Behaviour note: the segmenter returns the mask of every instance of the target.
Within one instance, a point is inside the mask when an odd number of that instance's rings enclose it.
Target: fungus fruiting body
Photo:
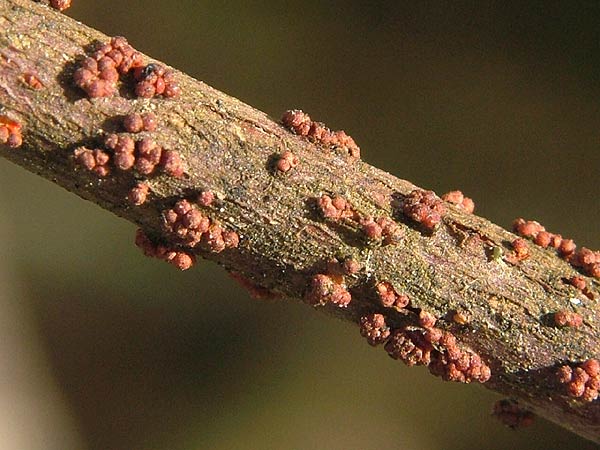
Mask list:
[[[413,221],[419,224],[428,231],[433,231],[441,221],[445,210],[442,200],[437,197],[434,192],[420,189],[415,189],[405,196],[402,202],[402,211],[404,215]]]
[[[574,367],[568,365],[564,365],[559,368],[557,372],[557,378],[559,382],[566,385],[568,395],[582,400],[588,402],[594,401],[598,398],[600,387],[600,362],[596,359],[589,359]]]
[[[441,196],[442,200],[449,202],[455,205],[459,208],[469,213],[473,213],[475,208],[474,202],[471,198],[467,197],[459,190],[454,190],[456,191],[451,191]]]
[[[417,330],[396,329],[391,332],[391,335],[384,347],[390,357],[402,360],[407,366],[422,365],[428,366],[431,362],[431,354],[433,350],[433,346],[425,340],[421,331]]]
[[[377,296],[382,306],[387,307],[399,308],[400,309],[406,307],[409,303],[409,298],[404,294],[398,294],[394,288],[388,281],[383,281],[378,283],[375,287]]]
[[[155,131],[157,126],[157,119],[155,114],[151,112],[141,114],[137,113],[131,113],[127,115],[123,119],[123,127],[127,132],[132,133],[138,133],[144,131]]]
[[[341,277],[324,274],[316,274],[311,278],[309,288],[306,293],[304,299],[310,304],[314,306],[320,306],[331,303],[340,307],[347,307],[352,299],[351,295]]]
[[[135,68],[133,75],[136,82],[135,87],[135,93],[138,97],[149,98],[157,96],[162,96],[166,98],[172,98],[180,95],[180,89],[178,83],[176,82],[174,72],[165,68],[162,64],[156,63],[151,63],[145,66],[140,66]]]
[[[73,155],[75,162],[86,169],[95,173],[101,177],[107,177],[110,173],[110,169],[109,165],[110,159],[110,155],[101,149],[89,149],[85,147],[79,147],[74,150]]]
[[[360,317],[360,335],[367,339],[367,340],[370,345],[375,346],[384,343],[390,335],[390,329],[386,324],[383,314],[375,314],[375,313]]]
[[[356,217],[356,213],[343,196],[334,196],[333,198],[324,194],[317,201],[317,205],[323,217],[327,219],[337,220],[344,219],[348,219]]]
[[[148,184],[139,182],[134,188],[132,188],[128,194],[128,201],[135,206],[139,206],[145,203],[149,192],[149,188]]]
[[[21,123],[11,119],[8,117],[0,114],[0,144],[5,144],[12,148],[16,148],[22,146],[22,136],[21,131],[22,127]]]
[[[583,317],[579,314],[571,311],[563,310],[555,312],[553,317],[556,325],[562,327],[572,327],[576,328],[581,326],[583,322]]]
[[[212,205],[214,201],[215,197],[214,193],[211,191],[206,190],[208,191],[202,191],[199,195],[198,193],[197,201],[198,205],[205,207],[208,207]]]
[[[514,256],[517,261],[521,261],[529,258],[530,254],[529,248],[526,241],[521,238],[517,238],[510,243],[513,248]]]
[[[276,168],[279,172],[284,173],[288,172],[299,164],[299,158],[295,154],[290,151],[284,151],[279,157],[276,163]]]
[[[23,81],[31,88],[35,90],[39,90],[43,88],[43,85],[40,79],[32,72],[26,72],[23,76]]]
[[[71,0],[50,0],[50,5],[54,8],[60,11],[63,11],[67,9],[71,6]]]
[[[135,243],[143,252],[147,256],[163,260],[178,268],[180,270],[186,270],[192,267],[196,260],[193,254],[177,249],[172,249],[166,246],[160,245],[155,243],[146,235],[142,229],[138,229],[135,238]]]
[[[309,115],[300,110],[287,110],[282,117],[282,124],[296,134],[308,138],[314,142],[330,147],[339,148],[345,151],[352,159],[360,159],[360,149],[353,139],[343,131],[332,131],[322,123],[313,121]]]
[[[246,289],[251,297],[255,299],[273,299],[280,298],[280,295],[268,289],[257,284],[248,278],[237,272],[233,271],[228,274],[245,289]]]

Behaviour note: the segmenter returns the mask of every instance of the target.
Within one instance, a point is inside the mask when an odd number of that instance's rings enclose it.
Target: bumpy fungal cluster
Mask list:
[[[282,297],[275,292],[272,291],[255,283],[251,280],[243,275],[234,271],[232,271],[228,274],[245,289],[246,289],[251,297],[255,299],[274,299]]]
[[[589,359],[575,367],[564,365],[559,368],[557,375],[559,382],[566,385],[567,391],[569,396],[588,402],[594,401],[598,398],[600,387],[600,362],[596,359]]]
[[[535,416],[532,412],[521,407],[516,400],[508,399],[503,399],[496,402],[493,407],[492,415],[503,424],[513,429],[529,427],[534,423]]]
[[[73,151],[73,157],[76,163],[86,169],[95,173],[101,177],[107,177],[110,173],[110,155],[101,149],[89,149],[83,146],[80,146]]]
[[[368,216],[360,219],[360,223],[363,232],[368,239],[372,241],[381,241],[385,245],[397,243],[404,237],[404,232],[397,223],[390,218],[385,216],[381,216],[375,220],[373,217]]]
[[[102,45],[90,56],[81,61],[73,76],[74,83],[86,92],[88,96],[92,98],[112,96],[116,91],[117,84],[120,75],[124,75],[133,69],[143,66],[142,55],[131,46],[124,37],[113,37],[110,42]]]
[[[399,359],[409,366],[420,365],[429,366],[431,362],[433,347],[425,338],[421,330],[400,329],[396,329],[391,332],[391,335],[384,347],[389,356],[395,359]]]
[[[170,248],[166,246],[154,243],[144,232],[141,228],[136,231],[135,243],[143,252],[145,256],[161,259],[171,264],[181,270],[186,270],[192,267],[195,262],[195,256],[182,250]]]
[[[365,338],[370,345],[375,346],[383,343],[390,337],[390,329],[386,324],[384,316],[380,314],[373,313],[360,318],[360,334]]]
[[[348,219],[352,219],[354,220],[359,216],[352,208],[348,201],[341,196],[337,195],[333,197],[323,194],[317,201],[317,205],[321,213],[324,218],[333,220]]]
[[[474,202],[471,198],[467,197],[459,190],[454,190],[456,191],[451,191],[441,196],[442,200],[449,202],[464,210],[469,213],[473,213],[475,208]]]
[[[571,311],[565,310],[560,310],[554,313],[553,318],[556,325],[560,327],[572,327],[576,328],[582,325],[583,319],[581,315],[577,313]]]
[[[293,132],[298,135],[307,137],[312,141],[328,147],[338,148],[345,151],[352,159],[360,159],[360,149],[353,139],[343,131],[332,131],[322,123],[313,121],[309,115],[300,110],[287,110],[282,117],[282,124]]]
[[[347,288],[343,276],[324,274],[316,274],[310,279],[310,283],[304,297],[305,301],[311,305],[316,306],[322,306],[330,303],[342,307],[347,307],[352,299],[351,295]]]
[[[128,200],[131,204],[135,206],[139,206],[145,203],[150,189],[148,184],[142,182],[138,182],[136,186],[129,191],[128,196]]]
[[[382,306],[387,307],[401,309],[406,307],[409,303],[409,299],[407,295],[403,294],[398,294],[394,288],[390,283],[386,281],[382,281],[377,284],[375,288],[377,295],[379,301]]]
[[[135,84],[135,93],[138,97],[147,98],[151,98],[157,96],[162,96],[166,98],[170,98],[177,97],[180,93],[180,87],[176,81],[174,72],[165,68],[162,64],[156,63],[151,63],[143,67],[136,67],[133,73]]]
[[[22,126],[19,122],[15,121],[4,115],[0,115],[0,144],[5,144],[12,148],[16,148],[22,146],[22,136],[21,132]]]
[[[580,291],[586,296],[591,299],[595,298],[594,292],[589,289],[585,278],[581,276],[574,276],[566,280],[566,282],[574,287]]]
[[[39,90],[43,88],[43,85],[41,81],[34,72],[26,72],[23,76],[23,80],[26,85],[35,90]]]
[[[517,238],[510,243],[513,249],[513,256],[516,261],[521,261],[526,259],[530,257],[530,252],[529,247],[526,240],[521,238]]]
[[[152,112],[148,112],[146,113],[131,113],[124,116],[123,121],[123,126],[124,130],[130,133],[139,133],[143,131],[151,132],[156,130],[157,126],[157,119],[156,115]]]
[[[569,262],[573,266],[581,269],[585,274],[593,277],[600,278],[600,251],[593,251],[584,247],[578,250],[576,245],[572,239],[563,239],[561,235],[547,232],[541,224],[535,221],[527,221],[521,218],[517,218],[513,224],[513,229],[517,234],[531,239],[538,245],[544,248],[552,247],[556,249],[561,257]]]
[[[121,170],[129,170],[133,168],[141,175],[149,175],[153,173],[158,169],[162,169],[167,174],[174,177],[181,177],[184,172],[183,163],[178,152],[163,148],[150,137],[145,137],[135,142],[129,135],[110,134],[105,139],[105,144],[107,148],[113,150],[115,166]]]
[[[71,6],[71,0],[50,0],[50,5],[54,8],[60,11],[63,11],[67,9]]]
[[[440,222],[445,211],[445,207],[441,199],[435,195],[433,191],[419,189],[415,189],[403,198],[401,205],[403,214],[413,221],[419,224],[428,231],[433,231]]]
[[[239,235],[234,231],[226,230],[220,225],[206,216],[190,202],[184,199],[178,201],[173,208],[163,212],[163,227],[165,231],[187,246],[193,247],[200,243],[210,251],[215,253],[219,253],[228,248],[234,248],[239,246]]]
[[[275,165],[277,170],[282,173],[286,173],[297,166],[298,166],[299,162],[299,158],[293,152],[289,151],[285,151],[279,156]]]

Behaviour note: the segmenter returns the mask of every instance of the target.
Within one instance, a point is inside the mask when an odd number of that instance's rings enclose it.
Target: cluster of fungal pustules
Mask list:
[[[22,144],[22,138],[21,131],[22,127],[21,123],[15,120],[10,119],[9,117],[4,115],[0,115],[0,144],[5,144],[12,148],[19,148]]]

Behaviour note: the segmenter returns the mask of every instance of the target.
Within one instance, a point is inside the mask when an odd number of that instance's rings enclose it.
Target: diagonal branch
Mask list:
[[[523,405],[589,439],[600,442],[600,401],[593,401],[597,392],[594,358],[598,358],[598,279],[582,275],[561,254],[592,276],[596,273],[595,253],[574,253],[563,244],[559,252],[528,243],[490,222],[357,159],[358,149],[346,134],[333,132],[299,112],[289,112],[284,118],[287,128],[247,105],[181,73],[164,73],[145,56],[118,74],[114,84],[94,85],[78,68],[85,67],[85,55],[92,55],[109,37],[29,0],[0,0],[0,127],[7,135],[0,147],[0,155],[141,226],[137,242],[148,255],[166,259],[184,270],[198,255],[222,265],[255,294],[299,298],[328,314],[357,323],[371,344],[384,343],[388,354],[407,363],[428,365],[431,372],[448,380],[483,383],[491,389],[518,399]],[[542,236],[534,224],[520,224],[522,234]],[[154,97],[161,81],[172,89]],[[157,125],[143,123],[153,112]],[[149,88],[145,81],[163,79]]]

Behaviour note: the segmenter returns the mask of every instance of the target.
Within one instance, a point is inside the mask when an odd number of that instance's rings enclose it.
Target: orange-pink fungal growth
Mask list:
[[[376,346],[386,341],[390,334],[390,329],[386,324],[384,316],[381,314],[369,314],[360,318],[360,334],[367,339],[368,343],[372,346]]]
[[[589,289],[586,281],[583,276],[574,276],[566,280],[566,282],[574,287],[580,291],[590,299],[594,299],[595,297],[594,292]]]
[[[347,201],[347,200],[340,196],[334,196],[332,199],[330,196],[323,194],[317,201],[317,205],[323,217],[327,219],[337,220],[354,218],[356,217],[356,213]]]
[[[157,122],[156,115],[151,112],[141,114],[137,113],[131,113],[127,115],[123,118],[123,127],[127,132],[132,133],[138,133],[144,131],[155,131],[157,126]]]
[[[533,221],[526,221],[522,218],[517,218],[513,223],[513,231],[521,236],[531,238],[535,238],[540,231],[545,231],[545,229],[539,222]]]
[[[492,415],[503,424],[513,429],[529,427],[535,422],[535,416],[532,412],[525,409],[520,406],[517,401],[509,399],[504,399],[496,401],[493,407]]]
[[[562,327],[572,327],[576,328],[582,325],[583,321],[582,316],[577,313],[570,311],[565,310],[561,310],[554,313],[553,317],[556,325]]]
[[[103,97],[112,96],[116,91],[116,86],[119,79],[119,74],[126,74],[132,69],[143,64],[141,54],[131,47],[125,38],[121,37],[113,37],[110,42],[102,45],[89,57],[80,62],[78,67],[73,74],[73,80],[76,86],[85,91],[90,98]]]
[[[574,368],[567,365],[561,366],[557,372],[557,378],[559,382],[566,385],[568,395],[575,398],[579,398],[584,401],[591,402],[598,398],[600,387],[600,362],[596,359],[589,359]]]
[[[208,207],[212,205],[214,201],[215,197],[214,193],[211,191],[206,190],[208,191],[203,191],[198,195],[197,200],[198,205],[205,207]]]
[[[276,168],[279,172],[286,173],[297,166],[298,166],[299,162],[299,158],[295,154],[290,151],[284,151],[279,157],[276,163]]]
[[[128,196],[128,201],[135,206],[139,206],[145,203],[149,192],[149,188],[148,184],[140,182],[133,188],[129,191]]]
[[[190,268],[194,265],[196,260],[194,255],[177,249],[171,249],[165,246],[156,244],[145,234],[143,230],[139,229],[136,231],[135,244],[143,251],[144,255],[166,261],[180,270],[186,270]]]
[[[39,90],[43,88],[43,84],[42,83],[35,73],[31,72],[26,72],[23,76],[23,80],[27,86],[28,85],[31,88],[35,90]]]
[[[183,176],[184,170],[183,162],[179,153],[173,150],[166,149],[162,152],[159,164],[165,173],[169,175],[174,177],[179,178]]]
[[[135,141],[129,136],[124,135],[110,134],[105,139],[105,146],[113,151],[113,159],[116,167],[121,170],[130,170],[134,165],[135,161],[135,157],[134,153],[135,149]]]
[[[50,5],[54,8],[60,11],[63,11],[67,9],[71,6],[71,0],[50,0]]]
[[[16,148],[22,146],[22,137],[21,133],[22,125],[18,122],[9,118],[9,117],[0,114],[0,144],[5,144],[12,148]]]
[[[425,338],[427,341],[435,344],[437,350],[434,354],[429,369],[431,373],[442,378],[447,381],[453,381],[467,383],[474,381],[482,383],[488,381],[491,376],[491,368],[482,360],[480,356],[470,349],[462,348],[458,346],[455,336],[445,330],[440,333],[426,333]]]
[[[83,147],[77,147],[73,153],[74,159],[77,164],[97,174],[98,176],[103,177],[109,175],[110,171],[109,165],[110,157],[107,153],[100,149],[90,149]]]
[[[157,96],[162,96],[166,98],[172,98],[180,95],[180,88],[175,79],[175,73],[167,69],[163,65],[156,63],[151,63],[145,66],[135,68],[134,73],[134,78],[136,82],[135,88],[135,92],[138,97],[149,98]]]
[[[348,291],[342,277],[321,274],[317,274],[311,278],[309,288],[305,294],[305,300],[310,304],[314,306],[324,305],[328,303],[334,304],[340,307],[347,307],[352,300],[351,295]]]
[[[388,281],[383,281],[378,283],[375,287],[376,292],[379,300],[382,305],[386,307],[401,308],[405,308],[409,303],[409,298],[404,294],[398,294],[394,288]]]
[[[592,277],[600,278],[600,251],[593,251],[587,248],[583,247],[581,249],[574,253],[570,259],[570,262],[573,266],[581,268],[584,273]]]
[[[422,310],[419,313],[419,325],[424,328],[426,329],[430,329],[434,327],[437,320],[437,319],[432,313]]]
[[[287,110],[282,117],[282,124],[293,132],[298,135],[307,137],[314,142],[327,146],[343,149],[352,159],[360,159],[360,149],[353,139],[343,131],[332,131],[322,123],[312,121],[309,115],[300,110]]]
[[[529,247],[526,240],[521,238],[517,238],[510,243],[513,248],[514,256],[517,261],[521,261],[529,258],[530,254]]]
[[[402,208],[403,214],[413,221],[419,223],[426,229],[430,231],[434,230],[437,225],[441,222],[445,209],[443,202],[436,196],[434,192],[420,189],[415,189],[405,196],[402,203]]]
[[[163,212],[163,226],[166,231],[172,234],[185,244],[193,247],[199,243],[204,233],[208,232],[211,222],[209,218],[204,215],[189,202],[184,199],[177,202],[173,208]]]
[[[422,365],[429,365],[431,361],[431,355],[434,347],[425,339],[421,330],[394,329],[384,347],[390,357],[402,360],[407,366]]]
[[[449,202],[464,210],[469,213],[473,213],[475,208],[474,202],[471,198],[467,197],[459,190],[454,190],[456,191],[451,191],[441,196],[442,200]]]

